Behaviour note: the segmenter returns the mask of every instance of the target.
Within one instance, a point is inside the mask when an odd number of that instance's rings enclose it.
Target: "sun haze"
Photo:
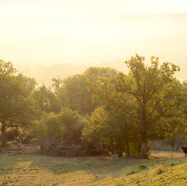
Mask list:
[[[55,1],[44,0],[37,0],[28,1],[20,0],[16,1],[10,0],[8,1],[2,0],[0,8],[0,22],[1,26],[0,35],[0,58],[6,61],[11,61],[16,65],[34,65],[38,64],[51,65],[54,63],[88,64],[93,62],[98,63],[105,62],[119,58],[123,61],[136,53],[145,56],[148,61],[151,55],[159,56],[161,61],[170,61],[178,65],[183,69],[186,67],[185,62],[187,55],[185,51],[187,38],[187,2],[180,0],[162,0],[152,1],[144,0],[140,1],[134,0],[129,1],[125,0],[98,0],[92,1],[82,0],[78,1],[74,0],[67,1],[53,0]],[[183,76],[179,78],[187,78]]]

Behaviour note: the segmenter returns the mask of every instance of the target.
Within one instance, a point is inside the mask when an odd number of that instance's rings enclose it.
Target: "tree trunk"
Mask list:
[[[172,145],[173,151],[175,151],[174,145]]]
[[[141,158],[143,159],[147,159],[147,136],[146,132],[142,132],[141,134],[142,140],[142,151]]]
[[[129,143],[127,141],[126,146],[126,156],[129,157],[130,155]]]
[[[2,142],[1,146],[4,147],[6,147],[6,133],[5,126],[5,122],[2,122]]]

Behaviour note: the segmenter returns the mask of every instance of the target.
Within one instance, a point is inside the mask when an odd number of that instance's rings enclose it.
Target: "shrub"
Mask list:
[[[140,165],[139,168],[140,169],[142,170],[147,169],[147,166],[145,165]]]
[[[158,174],[160,174],[164,172],[164,170],[160,168],[158,168],[156,172]]]
[[[38,121],[33,122],[33,127],[38,139],[40,143],[49,142],[58,142],[59,140],[66,139],[72,137],[72,140],[76,140],[80,139],[82,129],[84,124],[84,120],[81,120],[81,116],[75,111],[73,111],[70,109],[62,109],[62,110],[59,114],[49,113],[43,113],[40,120]]]

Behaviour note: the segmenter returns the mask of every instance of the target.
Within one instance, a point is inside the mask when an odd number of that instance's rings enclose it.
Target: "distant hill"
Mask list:
[[[116,69],[126,74],[127,74],[129,70],[124,62],[124,60],[118,58],[107,62],[99,63],[101,64],[95,63],[91,63],[86,65],[82,63],[82,64],[75,65],[67,63],[55,63],[51,66],[40,64],[33,66],[27,66],[29,65],[23,66],[19,65],[15,66],[17,70],[25,75],[30,77],[34,77],[39,85],[43,84],[47,85],[51,85],[51,79],[60,76],[61,78],[65,78],[76,74],[81,74],[88,68],[93,66],[96,67],[111,67]],[[157,51],[156,46],[158,46],[160,42],[163,42],[163,44],[170,52],[163,51],[161,56],[160,59],[160,63],[164,62],[166,61],[171,62],[177,65],[181,68],[181,71],[176,73],[176,77],[180,80],[182,81],[186,79],[187,79],[187,72],[186,74],[187,67],[187,63],[185,63],[186,58],[187,60],[187,54],[184,52],[185,48],[184,46],[184,49],[181,45],[181,55],[178,60],[175,56],[176,51],[175,50],[175,46],[170,46],[170,42],[175,39],[171,37],[165,38],[165,42],[162,37],[160,38],[150,38],[146,40],[145,39],[141,41],[142,40],[133,41],[136,42],[136,50],[138,50],[138,54],[142,55],[143,51],[143,47],[146,47],[149,43],[151,39],[152,46],[151,44],[150,49],[150,53],[152,49],[152,51]],[[150,59],[151,55],[147,57],[146,58],[145,63],[150,66]],[[157,52],[155,52],[153,55],[157,56]],[[127,58],[126,59],[130,59],[130,56]],[[182,57],[185,56],[186,54],[186,57]]]
[[[94,63],[87,65],[84,64],[74,65],[66,63],[61,63],[63,64],[58,63],[54,63],[52,66],[48,66],[40,64],[39,65],[31,66],[21,66],[17,65],[16,68],[19,72],[24,74],[25,76],[34,77],[39,85],[43,84],[47,85],[51,85],[51,79],[56,77],[59,76],[62,78],[67,78],[65,77],[71,76],[77,74],[81,74],[88,68],[93,66],[104,67],[111,67],[116,69],[124,73],[128,73],[128,69],[124,63],[121,59],[116,59],[108,62],[104,62],[100,64]]]

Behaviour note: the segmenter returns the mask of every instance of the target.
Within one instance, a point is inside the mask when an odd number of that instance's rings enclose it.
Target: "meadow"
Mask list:
[[[149,159],[128,158],[124,157],[117,158],[113,158],[105,156],[91,157],[74,157],[70,158],[62,157],[55,157],[36,154],[28,153],[22,153],[18,155],[5,157],[0,157],[0,185],[15,185],[24,186],[34,185],[38,186],[40,185],[44,186],[53,185],[73,185],[79,186],[88,185],[92,186],[109,185],[121,186],[147,185],[151,186],[152,185],[156,186],[163,185],[187,185],[187,160],[182,152],[162,151],[152,151]]]

